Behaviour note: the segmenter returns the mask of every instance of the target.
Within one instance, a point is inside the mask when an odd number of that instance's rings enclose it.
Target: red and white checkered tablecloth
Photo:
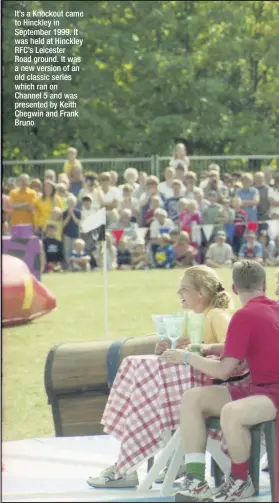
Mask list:
[[[142,462],[156,453],[162,445],[162,435],[168,431],[177,429],[179,425],[181,399],[185,390],[189,388],[203,386],[209,383],[207,376],[189,366],[182,364],[167,363],[154,355],[146,356],[129,356],[124,359],[115,378],[101,422],[104,426],[104,431],[120,440],[121,444],[117,467],[117,475],[119,476],[132,471]],[[212,429],[210,433],[213,438],[222,439],[222,433]]]

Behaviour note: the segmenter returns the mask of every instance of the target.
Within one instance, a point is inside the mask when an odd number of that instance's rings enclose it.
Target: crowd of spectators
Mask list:
[[[4,234],[9,234],[13,225],[28,224],[33,226],[34,233],[42,240],[42,268],[44,272],[68,270],[85,271],[103,267],[103,248],[96,233],[82,233],[82,224],[86,218],[102,208],[106,208],[107,269],[136,269],[186,267],[204,262],[212,267],[229,267],[237,259],[252,258],[268,266],[279,266],[279,173],[274,173],[270,166],[265,166],[261,172],[253,173],[247,172],[221,173],[219,165],[214,163],[198,176],[191,168],[191,163],[183,144],[178,144],[174,155],[164,173],[164,180],[134,168],[127,168],[122,175],[124,183],[118,184],[119,176],[115,171],[102,172],[98,175],[92,171],[84,171],[75,148],[70,148],[63,172],[57,175],[54,170],[46,169],[43,180],[30,178],[28,174],[21,174],[18,179],[8,179],[3,187],[2,204],[2,230]]]

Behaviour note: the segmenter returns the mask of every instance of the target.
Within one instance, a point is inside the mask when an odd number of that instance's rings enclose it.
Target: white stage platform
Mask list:
[[[50,502],[54,501],[67,502],[89,501],[94,502],[110,501],[108,502],[174,501],[173,496],[167,497],[160,496],[160,485],[154,484],[152,491],[140,492],[136,490],[112,490],[94,489],[89,487],[86,482],[88,476],[98,476],[101,471],[117,460],[119,448],[119,442],[111,437],[107,436],[97,436],[93,437],[78,437],[29,439],[18,441],[2,442],[2,461],[6,469],[2,474],[2,502]],[[261,473],[261,484],[260,497],[245,501],[271,502],[269,479],[268,473]],[[138,471],[140,481],[145,478],[147,465],[145,462]]]

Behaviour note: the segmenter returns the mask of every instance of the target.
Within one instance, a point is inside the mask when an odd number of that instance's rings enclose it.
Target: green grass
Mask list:
[[[3,440],[14,440],[33,437],[54,436],[54,431],[51,410],[47,403],[47,398],[44,387],[44,367],[48,352],[56,344],[65,342],[96,341],[104,339],[103,303],[103,277],[101,272],[93,272],[88,274],[70,273],[44,276],[43,282],[57,297],[57,310],[27,325],[3,330]],[[179,302],[176,293],[182,270],[161,271],[152,270],[150,271],[117,271],[109,273],[109,340],[125,337],[145,335],[153,332],[151,316],[157,312],[166,313],[179,310]],[[274,299],[275,285],[275,269],[268,269],[268,295]],[[220,274],[224,285],[231,292],[231,270],[222,270]],[[234,307],[239,306],[237,299]]]

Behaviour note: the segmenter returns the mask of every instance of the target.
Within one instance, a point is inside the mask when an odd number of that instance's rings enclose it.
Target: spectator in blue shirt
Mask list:
[[[181,198],[181,194],[183,187],[183,186],[182,182],[178,179],[174,179],[172,182],[173,196],[165,201],[165,209],[167,212],[169,219],[170,219],[174,222],[178,222],[179,212],[178,205],[179,201]]]
[[[251,232],[248,232],[246,237],[246,241],[241,247],[239,252],[239,256],[240,260],[244,260],[248,259],[251,260],[251,259],[261,263],[263,263],[263,250],[262,245],[258,242],[257,241],[257,237],[255,233],[250,231]]]
[[[65,264],[68,268],[70,264],[70,259],[72,252],[74,248],[74,244],[75,240],[79,238],[79,227],[81,220],[81,211],[76,207],[77,199],[74,195],[70,194],[68,201],[68,209],[63,212],[63,239],[64,257],[66,264]]]
[[[127,240],[125,237],[120,240],[118,244],[117,255],[117,268],[120,269],[130,269],[131,267],[131,252],[128,248]]]
[[[172,244],[171,243],[171,239],[169,235],[167,234],[162,234],[161,238],[160,239],[160,244],[155,254],[155,261],[156,267],[170,269],[168,268],[174,267],[175,263],[175,255]]]
[[[257,208],[259,204],[260,199],[258,190],[252,186],[253,182],[253,176],[249,173],[244,173],[242,180],[243,188],[236,190],[236,196],[240,197],[242,201],[242,206],[246,213],[248,217],[248,221],[257,222]]]

